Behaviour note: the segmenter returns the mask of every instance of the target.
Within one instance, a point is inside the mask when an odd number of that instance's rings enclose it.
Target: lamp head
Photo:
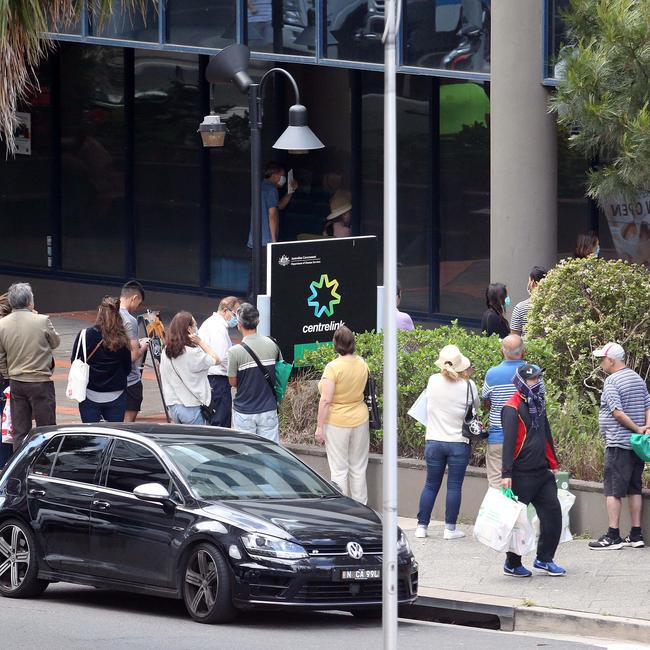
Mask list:
[[[197,131],[201,135],[202,141],[204,147],[223,147],[224,145],[226,132],[226,125],[222,123],[219,116],[212,112],[209,115],[205,116]]]
[[[250,51],[248,47],[242,44],[232,44],[220,51],[218,54],[211,58],[205,73],[206,80],[210,83],[222,81],[233,81],[237,86],[241,92],[246,92],[252,83],[252,80],[247,71],[249,66],[250,58]]]
[[[320,149],[324,148],[324,145],[307,125],[307,112],[306,107],[300,104],[292,105],[289,111],[289,125],[273,146],[274,149],[286,150],[290,153],[295,154],[304,154],[311,150]]]

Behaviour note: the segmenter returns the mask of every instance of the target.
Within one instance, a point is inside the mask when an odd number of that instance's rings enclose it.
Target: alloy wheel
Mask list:
[[[16,525],[10,524],[0,529],[0,586],[4,592],[11,592],[17,590],[22,584],[29,570],[30,558],[29,542],[23,530]]]
[[[196,617],[206,616],[211,613],[217,598],[219,584],[217,568],[215,560],[207,550],[199,549],[192,556],[187,566],[185,576],[186,588],[188,596],[188,606]]]

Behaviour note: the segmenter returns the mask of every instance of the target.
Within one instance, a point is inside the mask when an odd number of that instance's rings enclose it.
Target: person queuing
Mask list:
[[[275,363],[283,358],[277,344],[271,338],[257,334],[260,315],[258,311],[251,303],[243,303],[237,311],[238,328],[243,338],[241,343],[232,347],[229,352],[228,373],[230,385],[237,389],[233,405],[232,428],[242,431],[256,434],[275,442],[279,442],[279,427],[276,394],[271,385],[275,385]]]
[[[602,392],[599,416],[599,427],[605,443],[604,491],[609,525],[608,531],[598,539],[589,543],[591,550],[616,550],[625,546],[640,548],[644,546],[641,525],[642,503],[642,478],[644,463],[631,448],[630,439],[632,433],[650,433],[650,396],[644,380],[630,368],[626,366],[624,349],[619,343],[611,342],[593,352],[594,357],[601,359],[601,367],[607,375]],[[631,520],[631,532],[625,539],[621,538],[619,528],[622,500],[627,497]]]
[[[442,372],[431,375],[426,389],[427,407],[426,445],[425,449],[426,479],[420,498],[415,537],[425,538],[434,506],[446,469],[448,473],[445,519],[444,539],[449,540],[465,537],[464,533],[456,528],[461,503],[462,487],[471,452],[469,440],[462,435],[463,422],[468,408],[468,395],[475,408],[480,407],[477,387],[470,378],[472,364],[455,345],[447,345],[440,350],[438,360],[434,363]]]
[[[13,447],[11,443],[0,442],[0,471],[3,468],[13,453]],[[9,378],[0,374],[0,418],[5,406],[5,397],[4,392],[9,385]],[[8,296],[6,293],[0,296],[0,319],[11,313],[11,308],[8,300]]]
[[[397,294],[396,298],[397,306],[397,312],[396,316],[397,324],[397,329],[408,330],[413,330],[414,326],[413,321],[410,315],[405,312],[398,310],[401,303],[402,295],[402,287],[400,282],[398,280],[397,285]]]
[[[333,338],[333,345],[338,357],[326,365],[319,385],[320,397],[315,435],[317,441],[325,444],[332,482],[336,484],[343,493],[364,504],[367,504],[367,491],[366,474],[369,452],[369,413],[364,397],[364,390],[368,380],[368,367],[365,361],[355,353],[355,338],[353,333],[347,326],[341,326],[336,331]]]
[[[219,356],[198,336],[196,322],[192,314],[186,311],[181,311],[174,316],[170,324],[160,364],[160,372],[164,398],[173,422],[179,424],[200,425],[207,424],[203,412],[211,404],[211,393],[208,372],[211,367],[222,362]]]
[[[513,310],[510,328],[512,333],[523,337],[526,333],[529,312],[531,307],[531,298],[533,293],[536,289],[541,281],[547,274],[547,270],[542,267],[536,266],[531,269],[528,280],[527,286],[528,298],[518,303]]]
[[[34,297],[31,286],[27,283],[17,283],[10,286],[6,297],[12,312],[0,320],[0,375],[10,380],[10,406],[12,417],[14,452],[22,445],[32,427],[32,420],[36,421],[36,426],[56,425],[56,399],[52,374],[54,367],[53,350],[59,346],[60,338],[48,316],[38,314],[34,308]]]
[[[527,505],[533,503],[540,521],[540,535],[537,548],[537,555],[533,565],[537,571],[553,576],[566,575],[566,570],[555,563],[554,558],[560,539],[562,527],[562,511],[557,495],[557,487],[553,470],[559,468],[553,440],[546,412],[542,378],[542,369],[532,364],[524,364],[517,368],[513,380],[517,392],[503,406],[501,418],[503,432],[502,487],[511,489],[520,502]],[[520,578],[530,577],[533,573],[522,564],[521,556],[509,551],[503,569],[505,575]]]
[[[486,333],[489,336],[493,334],[498,334],[499,338],[503,338],[510,333],[510,327],[507,319],[505,315],[505,311],[510,304],[510,300],[506,286],[501,283],[491,283],[486,290],[486,304],[487,308],[482,317],[481,324],[481,331]]]
[[[350,237],[352,233],[351,228],[352,214],[351,193],[343,190],[338,190],[330,200],[330,214],[326,217],[326,221],[323,232],[324,236],[337,238]]]
[[[79,403],[79,412],[83,423],[88,423],[104,421],[111,422],[123,422],[127,404],[127,379],[131,370],[131,353],[130,344],[120,312],[120,302],[118,298],[105,297],[99,305],[95,325],[78,333],[72,348],[71,363],[78,357],[83,358],[80,342],[83,332],[86,340],[86,361],[90,368],[88,384],[86,390],[86,399]]]
[[[593,231],[588,231],[587,233],[583,233],[578,235],[574,254],[575,258],[580,258],[599,257],[600,253],[600,244],[598,235]]]
[[[230,428],[232,416],[232,396],[227,374],[228,370],[228,354],[232,344],[228,329],[237,327],[237,311],[240,305],[239,300],[231,295],[221,300],[218,306],[218,310],[205,320],[198,331],[199,337],[213,349],[221,360],[219,364],[211,367],[208,372],[208,377],[211,389],[211,416],[210,425]]]

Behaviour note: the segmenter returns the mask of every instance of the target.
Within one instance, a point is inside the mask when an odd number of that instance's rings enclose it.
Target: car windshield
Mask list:
[[[329,497],[338,495],[331,486],[279,446],[262,441],[225,439],[221,441],[167,445],[165,449],[189,484],[196,497],[207,500],[238,499],[288,499]]]

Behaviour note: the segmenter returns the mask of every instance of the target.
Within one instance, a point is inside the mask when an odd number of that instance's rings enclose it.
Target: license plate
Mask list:
[[[381,569],[355,569],[351,570],[341,570],[340,575],[340,579],[343,581],[374,580],[381,578]]]

